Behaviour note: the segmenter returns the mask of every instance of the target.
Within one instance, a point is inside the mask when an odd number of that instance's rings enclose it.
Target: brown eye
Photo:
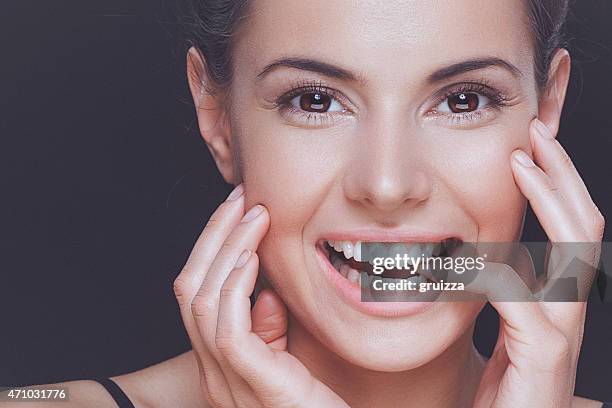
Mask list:
[[[456,113],[463,113],[475,111],[479,106],[480,101],[479,99],[479,95],[475,93],[462,92],[451,96],[447,98],[447,103],[449,108],[451,112]]]
[[[332,98],[329,96],[322,93],[305,93],[299,97],[299,104],[301,109],[308,112],[320,113],[324,113],[328,111],[332,103]]]

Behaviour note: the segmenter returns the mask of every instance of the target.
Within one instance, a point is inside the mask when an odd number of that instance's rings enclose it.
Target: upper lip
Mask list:
[[[460,234],[452,232],[436,232],[421,230],[417,230],[413,228],[405,228],[401,230],[364,229],[345,231],[330,231],[320,235],[320,240],[331,240],[371,242],[413,242],[417,243],[440,242],[450,238],[458,239],[464,242],[463,238]]]

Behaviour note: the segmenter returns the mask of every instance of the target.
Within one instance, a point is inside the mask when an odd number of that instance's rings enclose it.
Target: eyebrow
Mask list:
[[[321,61],[305,58],[300,58],[291,57],[278,59],[268,65],[256,76],[259,81],[274,70],[281,67],[285,67],[314,72],[333,78],[349,81],[355,81],[359,80],[364,83],[358,76],[343,68]],[[490,67],[498,67],[507,70],[515,77],[519,77],[523,74],[516,66],[509,62],[496,57],[485,57],[481,58],[476,58],[456,63],[438,70],[429,75],[428,82],[438,82],[468,72],[482,69]]]
[[[484,58],[479,58],[463,61],[438,70],[429,75],[429,82],[438,82],[464,73],[491,67],[498,67],[509,71],[514,76],[519,78],[522,74],[521,72],[517,67],[511,63],[502,59],[494,57],[486,57]]]
[[[257,80],[262,79],[270,72],[280,67],[286,67],[319,73],[332,78],[349,81],[356,81],[357,77],[349,71],[339,67],[320,61],[303,58],[281,58],[268,65],[257,75]]]

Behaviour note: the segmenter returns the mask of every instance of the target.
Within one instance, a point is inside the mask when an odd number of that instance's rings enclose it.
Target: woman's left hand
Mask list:
[[[536,301],[514,302],[489,300],[500,316],[500,332],[493,354],[486,366],[475,400],[474,407],[547,407],[562,408],[571,406],[573,397],[577,363],[582,341],[586,309],[586,298],[583,294],[578,302],[550,302]],[[592,200],[582,180],[565,151],[545,125],[536,119],[530,125],[530,135],[535,163],[525,152],[518,150],[512,153],[512,168],[517,185],[528,200],[552,243],[591,243],[591,248],[598,247],[603,235],[604,219]],[[483,293],[490,295],[496,283],[519,282],[513,277],[514,271],[502,267],[497,270],[498,274],[487,275],[488,288],[481,288]],[[593,250],[582,254],[588,258],[587,264],[597,266],[599,251]]]

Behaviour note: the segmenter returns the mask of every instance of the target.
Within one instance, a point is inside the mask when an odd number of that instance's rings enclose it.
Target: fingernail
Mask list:
[[[251,250],[245,249],[238,258],[234,267],[235,269],[243,267],[246,264],[250,257],[252,252]]]
[[[241,222],[248,222],[252,220],[258,216],[263,210],[263,206],[259,205],[256,205],[247,212],[243,217]]]
[[[526,167],[535,167],[535,163],[533,161],[525,152],[521,150],[517,150],[516,152],[515,150],[514,156],[515,160],[519,162],[522,165]]]
[[[244,191],[244,189],[243,184],[240,184],[234,188],[227,198],[226,201],[233,201],[239,198],[243,195]]]
[[[548,127],[542,122],[538,119],[535,119],[535,121],[534,125],[536,133],[541,137],[549,140],[554,138],[553,134],[552,133]]]

